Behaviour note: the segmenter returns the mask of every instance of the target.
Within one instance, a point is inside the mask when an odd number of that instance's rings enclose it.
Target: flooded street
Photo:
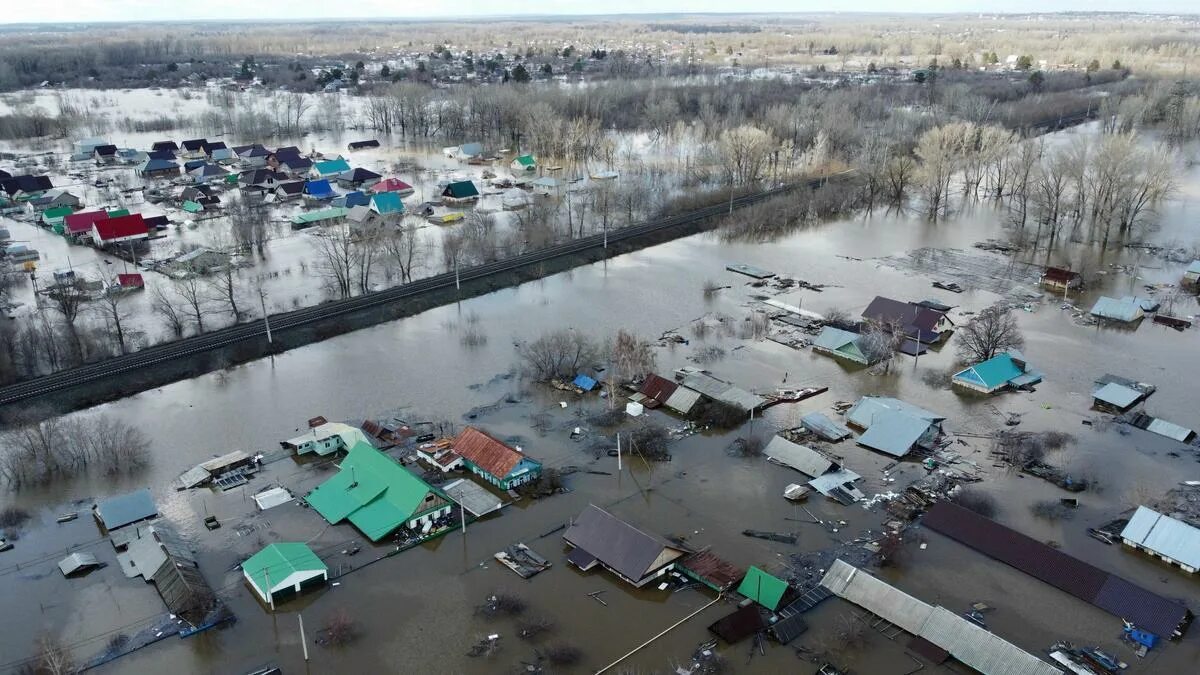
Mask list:
[[[904,272],[883,259],[922,248],[963,249],[1003,267],[1006,259],[971,248],[976,241],[1004,237],[1000,214],[982,204],[935,224],[914,216],[879,213],[820,224],[767,243],[729,242],[716,232],[693,236],[141,394],[75,414],[105,413],[140,428],[151,439],[152,463],[139,475],[115,479],[100,475],[18,494],[0,493],[0,506],[17,503],[35,513],[16,549],[1,554],[0,662],[24,658],[41,631],[54,631],[87,658],[113,636],[164,610],[151,585],[123,576],[89,515],[59,526],[53,521],[73,501],[82,513],[95,498],[149,485],[162,514],[196,547],[204,574],[237,616],[237,623],[187,639],[169,638],[97,670],[118,673],[238,673],[273,662],[287,672],[509,673],[535,658],[533,646],[516,638],[516,620],[487,621],[473,610],[497,589],[518,594],[530,604],[525,616],[548,616],[557,626],[543,644],[570,642],[585,653],[575,672],[594,672],[712,600],[711,592],[632,590],[602,570],[582,573],[567,565],[559,527],[592,502],[655,534],[680,536],[731,561],[786,575],[793,554],[818,550],[879,528],[889,515],[817,498],[806,505],[819,518],[846,521],[839,536],[809,523],[780,494],[803,476],[760,458],[732,457],[725,449],[735,437],[796,426],[800,415],[867,394],[892,395],[947,416],[946,428],[966,443],[955,447],[987,477],[975,487],[996,496],[1001,522],[1199,609],[1200,587],[1183,573],[1085,535],[1133,505],[1134,493],[1160,494],[1183,480],[1200,479],[1195,450],[1146,432],[1080,423],[1100,417],[1091,410],[1091,382],[1109,372],[1158,385],[1146,408],[1153,414],[1189,428],[1200,425],[1195,399],[1200,373],[1200,331],[1177,331],[1146,321],[1135,331],[1079,326],[1057,298],[1044,298],[1017,312],[1030,364],[1047,374],[1037,391],[973,399],[928,385],[922,376],[954,365],[954,342],[919,359],[899,355],[886,376],[850,368],[810,350],[719,335],[697,340],[688,329],[696,318],[721,313],[741,322],[751,311],[748,278],[724,269],[736,261],[827,286],[823,292],[796,290],[775,298],[817,313],[843,307],[856,316],[876,295],[915,300],[933,297],[958,306],[951,316],[960,323],[1000,297],[983,289],[953,295],[930,287],[945,271]],[[287,459],[273,463],[244,490],[176,492],[170,482],[196,463],[235,449],[273,453],[318,414],[334,421],[385,417],[479,425],[501,438],[520,438],[524,451],[553,468],[584,468],[566,480],[571,493],[525,501],[417,548],[377,562],[269,614],[246,587],[235,564],[270,541],[305,541],[337,561],[362,565],[339,551],[354,536],[348,524],[329,528],[315,513],[291,504],[260,513],[246,496],[275,481],[302,495],[329,470]],[[721,345],[727,355],[702,367],[756,393],[815,384],[830,391],[802,403],[778,405],[734,433],[692,435],[671,445],[672,461],[650,467],[628,458],[620,474],[615,460],[568,436],[606,403],[521,381],[514,345],[561,327],[604,338],[622,327],[650,340],[675,329],[692,343],[657,350],[659,374],[689,365],[702,346]],[[1130,673],[1185,673],[1200,663],[1200,630],[1137,659],[1118,641],[1121,621],[918,525],[899,564],[877,574],[919,598],[961,612],[973,601],[991,604],[990,629],[1037,655],[1058,639],[1098,645],[1130,662]],[[1096,482],[1073,519],[1050,522],[1033,517],[1029,504],[1068,495],[1047,482],[993,467],[984,435],[1004,427],[1004,413],[1020,413],[1023,431],[1063,430],[1077,440],[1049,460]],[[1105,272],[1102,283],[1069,300],[1085,310],[1100,295],[1134,295],[1147,284],[1177,283],[1185,266],[1132,252],[1100,254],[1072,245],[1049,261]],[[721,601],[622,663],[641,672],[667,672],[710,636],[704,628],[733,608]],[[1192,166],[1148,241],[1190,246],[1200,239],[1200,172]],[[890,459],[846,441],[831,447],[859,475],[866,495],[897,490],[926,472],[912,461],[883,476]],[[842,655],[843,666],[870,675],[912,672],[903,644],[871,632],[864,647]],[[761,656],[744,643],[723,649],[733,672],[813,672],[792,648],[770,644]],[[365,641],[341,651],[311,645],[314,630],[338,608],[359,622]],[[554,563],[554,568],[526,582],[492,559],[492,553],[521,540]],[[829,642],[841,619],[857,609],[831,599],[805,617],[811,630],[794,644]],[[64,579],[54,566],[66,546],[80,542],[109,566],[80,579]],[[468,647],[492,632],[501,634],[501,649],[491,660],[466,657]],[[741,536],[746,528],[799,534],[796,547]],[[487,339],[482,345],[466,345],[461,326],[476,315]],[[296,614],[305,616],[311,662],[304,665]],[[701,290],[707,279],[728,287],[709,299]],[[209,513],[226,525],[211,533],[201,523]],[[1180,317],[1198,312],[1192,297],[1174,311]],[[681,423],[655,410],[650,417],[673,428]],[[534,431],[534,415],[549,416],[545,431]],[[606,606],[587,596],[601,589]]]

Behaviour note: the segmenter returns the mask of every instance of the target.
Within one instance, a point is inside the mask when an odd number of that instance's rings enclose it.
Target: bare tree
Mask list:
[[[771,134],[753,126],[742,126],[722,133],[717,145],[718,158],[728,185],[733,186],[753,184],[760,180],[767,165],[767,161],[778,144]]]
[[[185,311],[196,326],[198,333],[205,333],[204,317],[210,313],[210,300],[205,283],[199,277],[192,276],[173,282],[174,293],[183,301]]]
[[[917,171],[917,164],[911,156],[905,155],[891,157],[887,162],[885,171],[886,191],[889,202],[894,206],[902,206],[916,177]]]
[[[642,377],[653,372],[656,367],[656,356],[653,344],[624,329],[619,329],[609,348],[609,355],[614,371],[610,379],[622,382],[627,382]]]
[[[151,307],[153,312],[159,316],[167,327],[175,337],[182,337],[185,327],[185,322],[183,314],[176,305],[176,299],[166,289],[165,284],[155,284],[151,290]]]
[[[81,279],[73,279],[69,281],[62,281],[50,286],[46,293],[52,302],[52,306],[61,316],[71,340],[73,362],[78,363],[83,360],[82,346],[76,323],[80,310],[89,299],[89,295]]]
[[[981,311],[958,330],[957,341],[957,350],[959,357],[971,363],[984,361],[1004,351],[1023,347],[1024,341],[1015,317],[1009,309],[1001,305],[993,305]]]
[[[411,224],[404,227],[389,229],[381,239],[380,243],[387,264],[395,267],[399,274],[402,283],[412,282],[414,273],[423,263],[424,248],[417,228]]]
[[[216,274],[210,277],[207,282],[214,301],[223,304],[233,317],[235,323],[241,320],[243,313],[238,303],[240,285],[237,280],[236,267],[230,262],[218,270]]]
[[[358,254],[354,235],[347,226],[339,225],[326,228],[313,234],[311,242],[318,257],[319,270],[324,277],[328,286],[341,298],[347,298],[352,295],[355,279],[355,268]]]
[[[903,327],[896,322],[889,322],[867,321],[860,342],[862,351],[868,362],[881,372],[885,374],[889,373],[895,357],[895,352],[904,338]]]
[[[265,256],[265,245],[269,238],[269,233],[267,225],[267,212],[263,209],[250,204],[243,198],[226,205],[225,212],[231,223],[231,233],[237,250],[244,253],[249,253],[252,249],[261,257]]]
[[[117,344],[120,354],[128,354],[128,347],[126,337],[125,322],[130,317],[124,306],[125,295],[120,286],[110,281],[106,288],[94,306],[105,323],[111,337]]]
[[[60,641],[58,637],[50,634],[45,634],[36,641],[37,654],[34,660],[29,666],[30,671],[37,675],[73,675],[79,671],[68,648]]]
[[[594,363],[599,354],[599,350],[591,340],[577,331],[570,329],[564,329],[545,334],[531,342],[521,343],[517,348],[517,352],[523,363],[527,374],[536,380],[543,381],[574,378],[581,367],[587,364]]]

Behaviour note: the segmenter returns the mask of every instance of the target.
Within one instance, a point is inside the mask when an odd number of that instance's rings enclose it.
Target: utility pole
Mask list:
[[[465,518],[466,510],[460,503],[460,508],[461,522],[462,532],[465,537],[466,531],[466,522]]]
[[[298,613],[299,626],[304,658],[307,663],[309,658],[302,615]]]
[[[617,436],[618,470],[618,474],[622,471],[622,467],[621,446],[620,433],[618,430]]]
[[[260,303],[262,308],[267,339],[269,344],[273,342],[271,330],[269,322],[269,315],[265,303],[265,291],[259,286]]]

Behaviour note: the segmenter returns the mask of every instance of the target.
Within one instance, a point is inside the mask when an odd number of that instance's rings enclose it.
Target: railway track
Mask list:
[[[246,341],[266,339],[266,323],[261,319],[166,343],[161,343],[133,353],[65,370],[0,388],[0,405],[8,405],[176,360],[184,359]],[[271,333],[278,334],[293,329],[453,287],[457,284],[454,272],[447,272],[376,292],[270,316]],[[816,189],[829,179],[821,178],[804,183],[782,186],[736,198],[729,202],[609,232],[606,239],[610,243],[617,243],[665,230],[696,223],[742,208],[802,186]],[[507,273],[561,257],[574,255],[603,247],[606,236],[602,233],[585,237],[502,260],[459,270],[457,282],[467,282]]]

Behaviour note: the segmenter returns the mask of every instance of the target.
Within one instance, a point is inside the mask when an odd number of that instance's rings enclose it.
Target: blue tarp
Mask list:
[[[585,391],[590,391],[597,386],[596,380],[584,374],[579,374],[575,379],[573,383],[576,386]]]

